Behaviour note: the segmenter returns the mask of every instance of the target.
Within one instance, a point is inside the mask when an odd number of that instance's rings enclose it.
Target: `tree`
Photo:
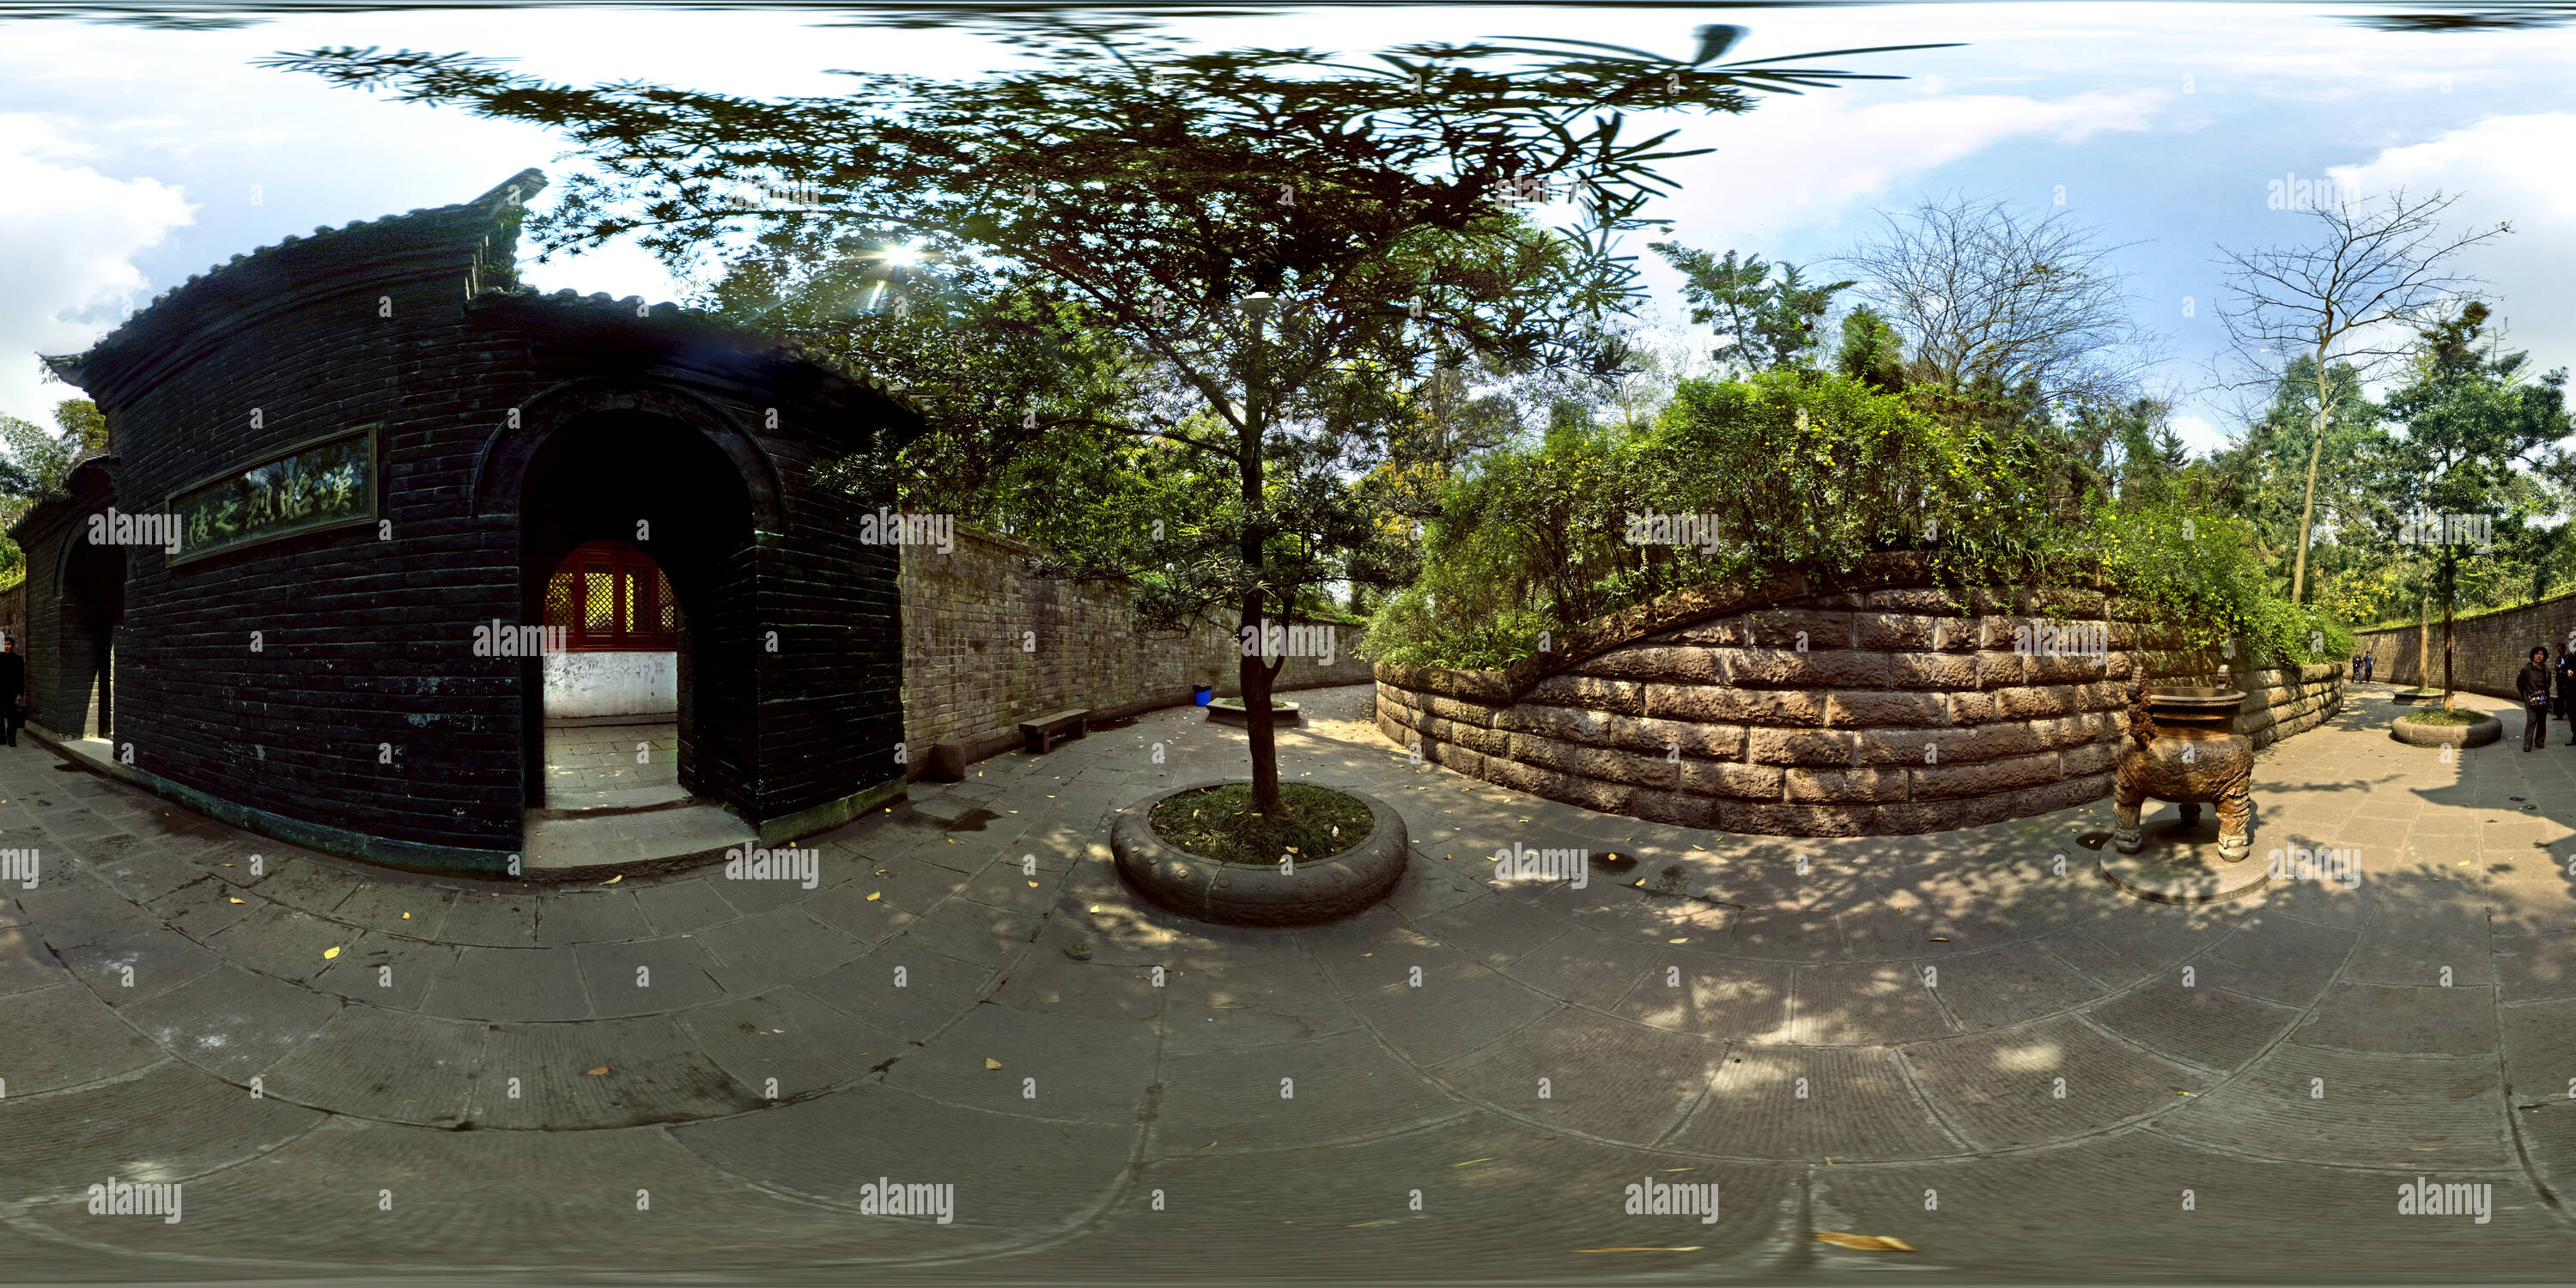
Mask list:
[[[2512,230],[2505,223],[2451,237],[2441,232],[2441,217],[2457,199],[2440,193],[2411,203],[2402,188],[2374,202],[2337,201],[2314,210],[2318,236],[2310,244],[2239,252],[2220,248],[2232,302],[2219,310],[2237,361],[2261,383],[2275,383],[2293,361],[2304,355],[2318,390],[2292,578],[2291,602],[2303,602],[2315,507],[2315,482],[2337,397],[2328,373],[2339,362],[2369,380],[2408,348],[2403,327],[2476,281],[2448,268],[2458,253]]]
[[[1861,274],[1860,292],[1906,342],[1912,380],[1964,395],[1981,384],[2007,397],[2027,388],[2038,407],[2050,410],[2125,401],[2134,396],[2154,339],[2133,321],[2125,280],[2111,262],[2122,246],[2104,245],[2062,210],[2034,218],[2017,214],[2002,200],[1954,198],[1924,201],[1902,214],[1883,214],[1884,233],[1841,259]]]
[[[823,252],[836,230],[909,235],[912,249],[982,259],[1000,279],[1151,355],[1169,374],[1174,397],[1116,432],[1159,439],[1195,456],[1204,479],[1176,472],[1169,498],[1198,508],[1159,514],[1111,505],[1059,567],[1072,575],[1153,573],[1146,607],[1167,616],[1227,604],[1249,639],[1261,640],[1386,531],[1360,510],[1346,481],[1382,457],[1401,389],[1471,356],[1510,370],[1556,367],[1606,375],[1619,361],[1607,323],[1632,305],[1635,269],[1613,246],[1667,186],[1654,165],[1691,154],[1623,136],[1625,112],[1659,107],[1740,113],[1761,93],[1831,85],[1859,74],[1748,61],[1719,65],[1733,29],[1707,29],[1691,62],[1588,42],[1405,46],[1358,65],[1305,49],[1186,53],[1118,29],[1064,25],[1013,37],[1045,60],[962,83],[872,70],[856,95],[764,101],[633,83],[582,89],[545,83],[466,56],[320,49],[269,64],[567,132],[597,172],[573,175],[562,203],[530,222],[546,254],[628,235],[674,264],[721,245],[728,229],[757,220],[770,244]],[[1248,647],[1241,664],[1257,810],[1282,814],[1268,692],[1279,665]],[[1564,195],[1581,212],[1573,225],[1548,230],[1524,215],[1529,201]],[[776,207],[740,199],[753,180],[794,197]],[[1200,482],[1229,484],[1221,504]]]
[[[2527,353],[2503,353],[2499,344],[2483,334],[2492,312],[2482,301],[2471,301],[2418,327],[2411,381],[2390,395],[2386,410],[2404,429],[2390,449],[2394,467],[2388,474],[2405,511],[2438,524],[2428,533],[2420,526],[2406,534],[2416,544],[2432,544],[2437,568],[2436,593],[2442,600],[2445,707],[2453,704],[2452,635],[2464,533],[2448,520],[2455,516],[2494,520],[2489,511],[2520,497],[2533,497],[2524,472],[2543,463],[2555,444],[2575,431],[2564,405],[2565,369],[2556,369],[2533,381],[2524,375]]]
[[[54,415],[58,428],[53,433],[15,416],[0,415],[0,446],[7,454],[0,458],[0,533],[13,524],[33,505],[61,496],[61,484],[75,461],[85,452],[105,449],[106,433],[102,413],[87,399],[64,399],[57,404]],[[0,534],[0,586],[14,585],[24,579],[24,556],[12,539]]]
[[[1685,275],[1684,295],[1693,307],[1689,319],[1695,324],[1715,324],[1724,342],[1711,356],[1748,374],[1798,362],[1821,343],[1817,331],[1834,295],[1857,284],[1849,279],[1816,286],[1805,282],[1796,264],[1772,265],[1755,256],[1740,257],[1729,249],[1722,259],[1669,241],[1649,246]]]
[[[2330,579],[2372,561],[2378,533],[2395,531],[2395,518],[2385,499],[2390,495],[2382,407],[2367,396],[2360,372],[2347,363],[2333,363],[2322,383],[2316,376],[2313,353],[2302,353],[2290,360],[2271,386],[2269,403],[2248,419],[2219,457],[2230,509],[2247,519],[2263,542],[2263,557],[2286,564],[2294,556],[2303,515],[2320,514],[2333,535],[2327,548],[2309,550],[2316,581]],[[2322,462],[2313,481],[2305,476],[2304,463],[2313,455]],[[2392,549],[2375,552],[2380,558],[2409,553]],[[2277,571],[2286,581],[2294,570],[2280,565]],[[2319,416],[2321,388],[2326,415]]]

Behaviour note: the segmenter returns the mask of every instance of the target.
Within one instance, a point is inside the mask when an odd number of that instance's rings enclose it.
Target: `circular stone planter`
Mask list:
[[[1243,700],[1239,697],[1214,699],[1207,706],[1207,722],[1248,728],[1249,720],[1248,710]],[[1273,700],[1272,707],[1274,727],[1302,724],[1298,704]]]
[[[2503,724],[2497,717],[2482,714],[2475,723],[2467,725],[2427,725],[2401,718],[2392,722],[2391,735],[2394,740],[2417,747],[2436,747],[2446,745],[2462,748],[2479,746],[2495,742],[2502,736]]]
[[[1118,869],[1131,884],[1157,904],[1192,917],[1232,925],[1283,926],[1315,924],[1352,915],[1382,900],[1398,882],[1407,860],[1409,840],[1404,820],[1389,806],[1366,793],[1342,787],[1328,788],[1362,801],[1372,813],[1373,825],[1369,835],[1351,848],[1315,862],[1298,862],[1292,875],[1273,865],[1231,864],[1189,852],[1161,840],[1151,825],[1152,810],[1169,797],[1222,783],[1200,783],[1167,791],[1119,811],[1110,842]]]

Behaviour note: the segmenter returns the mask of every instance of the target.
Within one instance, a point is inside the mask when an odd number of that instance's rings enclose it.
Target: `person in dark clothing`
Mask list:
[[[2567,645],[2561,643],[2556,663],[2557,713],[2571,723],[2570,746],[2576,746],[2576,654],[2571,654]]]
[[[2545,744],[2551,678],[2546,647],[2535,646],[2530,652],[2528,663],[2517,676],[2516,689],[2526,712],[2526,727],[2523,750],[2528,751]]]
[[[2365,654],[2363,660],[2363,674],[2362,678],[2364,682],[2370,682],[2375,672],[2375,655]]]
[[[16,747],[18,731],[24,719],[25,693],[25,665],[23,657],[16,652],[14,638],[0,637],[0,729],[5,729],[7,745]]]

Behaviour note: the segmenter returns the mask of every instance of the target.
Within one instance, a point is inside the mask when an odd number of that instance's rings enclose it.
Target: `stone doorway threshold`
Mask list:
[[[531,811],[523,835],[523,876],[528,880],[558,882],[679,870],[722,859],[725,849],[756,846],[757,830],[737,815],[709,799],[685,798],[667,806],[638,810]]]

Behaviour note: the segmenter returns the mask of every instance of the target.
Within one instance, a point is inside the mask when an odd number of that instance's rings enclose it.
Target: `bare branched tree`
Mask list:
[[[2440,193],[2411,202],[2402,188],[2374,200],[2333,202],[2314,211],[2317,237],[2307,244],[2239,252],[2220,247],[2230,301],[2218,309],[2231,341],[2231,357],[2252,383],[2277,384],[2297,357],[2309,356],[2318,386],[2312,440],[2294,558],[2292,602],[2302,602],[2320,459],[2336,396],[2330,364],[2351,365],[2366,381],[2407,350],[2416,339],[2410,324],[2480,280],[2453,270],[2452,261],[2461,251],[2512,231],[2507,222],[2454,235],[2442,231],[2442,216],[2458,198]]]
[[[2106,245],[2061,209],[2038,217],[2018,214],[2001,200],[1925,199],[1903,214],[1883,214],[1885,233],[1841,259],[1863,278],[1860,290],[1904,338],[1914,378],[1962,391],[1984,376],[2008,390],[2033,385],[2043,405],[2056,410],[2120,404],[2134,397],[2153,356],[2155,337],[2137,324],[2123,274],[2111,262],[2126,245]]]

